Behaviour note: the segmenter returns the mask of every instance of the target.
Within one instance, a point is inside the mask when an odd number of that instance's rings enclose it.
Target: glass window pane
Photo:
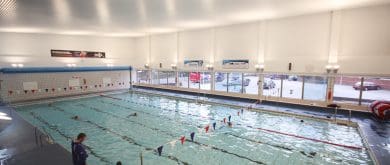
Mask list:
[[[243,93],[250,94],[252,94],[257,95],[258,93],[258,82],[259,78],[257,74],[255,73],[244,73],[244,89]]]
[[[180,72],[179,75],[179,87],[188,88],[189,74],[188,72]]]
[[[232,72],[234,73],[229,73],[228,79],[229,77],[228,84],[228,92],[241,93],[242,91],[242,73],[236,73]]]
[[[189,75],[189,88],[199,89],[200,81],[200,73],[198,72],[190,72]]]
[[[159,84],[162,85],[167,85],[167,82],[168,72],[164,71],[159,71]]]
[[[215,91],[222,91],[227,92],[227,73],[216,72],[215,75]]]
[[[281,89],[281,87],[282,75],[272,74],[266,74],[265,76],[264,74],[263,89],[263,95],[265,96],[269,96],[280,97]]]
[[[361,77],[351,76],[336,76],[335,78],[333,100],[336,102],[347,103],[358,104],[360,91],[360,87],[356,86],[354,86],[360,84],[361,80]]]
[[[305,76],[304,93],[304,99],[310,100],[314,100],[325,101],[326,99],[327,82],[327,78],[326,77],[318,76]]]
[[[290,98],[301,99],[302,97],[302,92],[303,78],[302,76],[290,75],[285,75],[283,80],[282,97],[286,98]]]
[[[201,74],[201,81],[200,88],[204,90],[210,90],[211,88],[211,76],[210,72],[204,72],[202,73]]]
[[[362,98],[362,104],[369,104],[376,100],[383,100],[390,101],[390,77],[366,77],[365,76],[364,81],[362,88],[363,89]],[[360,85],[360,84],[361,83],[357,84]]]
[[[152,84],[158,85],[159,83],[158,75],[158,71],[154,70],[152,72],[152,76],[151,74],[152,78]]]
[[[172,86],[176,86],[176,72],[175,71],[166,72],[168,73],[168,85]]]
[[[138,70],[137,73],[137,82],[140,83],[148,84],[149,82],[149,71],[147,70]]]

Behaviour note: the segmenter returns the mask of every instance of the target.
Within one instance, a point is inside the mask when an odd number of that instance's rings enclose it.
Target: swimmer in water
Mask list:
[[[232,122],[227,122],[228,125],[231,129],[233,125]]]
[[[301,120],[299,121],[303,123],[304,121],[305,120]]]
[[[133,116],[136,117],[137,115],[137,113],[134,113],[130,114],[126,117],[128,118]]]
[[[79,120],[79,118],[76,114],[76,116],[73,116],[72,119],[75,120]]]

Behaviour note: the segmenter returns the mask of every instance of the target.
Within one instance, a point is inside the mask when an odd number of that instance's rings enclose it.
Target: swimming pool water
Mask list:
[[[356,128],[334,124],[329,122],[308,119],[304,119],[287,116],[276,115],[262,112],[255,112],[246,110],[238,115],[237,112],[242,110],[219,105],[199,104],[183,100],[137,93],[124,93],[112,95],[60,101],[49,104],[40,104],[17,107],[17,112],[25,119],[42,130],[47,131],[57,143],[70,150],[70,139],[74,138],[80,132],[86,133],[88,138],[85,143],[89,153],[88,164],[115,164],[116,161],[120,161],[124,164],[140,164],[140,153],[142,152],[144,164],[200,164],[222,164],[226,165],[235,164],[357,164],[373,164],[366,149],[364,149],[363,141]],[[223,121],[223,117],[227,119],[230,114],[233,125],[230,129]],[[163,151],[160,157],[155,151],[158,146],[163,146]],[[333,145],[335,144],[357,147],[363,147],[363,149],[351,148]],[[181,136],[186,136],[186,141],[182,145],[179,140]],[[195,133],[194,141],[189,140],[191,132]],[[209,125],[210,129],[207,134],[204,128]],[[79,116],[79,120],[71,119],[75,115]],[[138,116],[127,116],[135,112]],[[211,126],[215,121],[216,129]]]

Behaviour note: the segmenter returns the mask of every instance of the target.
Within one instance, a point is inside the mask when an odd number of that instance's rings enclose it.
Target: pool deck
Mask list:
[[[33,164],[46,165],[67,165],[72,164],[71,155],[68,151],[58,144],[51,144],[42,136],[44,135],[41,131],[37,130],[37,136],[35,136],[35,127],[34,127],[23,119],[17,114],[16,114],[12,108],[7,106],[0,103],[0,112],[5,113],[13,119],[10,121],[0,121],[0,165],[29,165]],[[39,137],[43,137],[41,141]]]
[[[12,108],[0,103],[0,112],[5,113],[12,117],[12,121],[8,122],[0,121],[0,165],[16,165],[33,164],[48,165],[54,164],[59,165],[71,164],[71,154],[61,146],[57,144],[49,144],[47,141],[43,140],[41,145],[39,140],[35,139],[35,128],[19,116]],[[336,119],[348,120],[349,116],[348,111],[339,110],[336,116],[333,109],[326,108],[310,107],[306,106],[292,105],[281,103],[269,102],[265,101],[260,104],[253,104],[255,100],[237,98],[212,96],[200,97],[196,94],[178,92],[163,90],[157,90],[141,88],[134,88],[134,91],[152,94],[183,98],[193,100],[199,99],[204,101],[227,105],[247,107],[251,105],[253,108],[267,110],[275,112],[296,114],[309,117],[312,116],[326,120],[334,119],[335,115]],[[359,126],[361,132],[366,139],[376,158],[379,164],[384,165],[389,164],[390,160],[390,123],[385,123],[375,120],[369,113],[361,112],[352,112],[351,117],[351,121],[356,122]],[[38,130],[39,135],[44,134]]]
[[[158,89],[160,90],[141,88],[134,88],[134,91],[153,94],[182,98],[193,100],[198,99],[225,105],[246,107],[251,106],[255,109],[260,109],[274,112],[298,114],[302,116],[313,117],[326,120],[334,120],[335,116],[337,120],[349,121],[349,111],[339,109],[337,115],[335,115],[335,109],[327,108],[313,107],[271,102],[264,101],[259,104],[254,104],[255,100],[226,97],[210,96],[204,97],[200,95],[183,92],[164,90]],[[360,129],[362,136],[364,136],[374,155],[378,163],[382,165],[386,165],[390,163],[390,122],[385,122],[377,121],[370,113],[357,111],[352,111],[350,120],[355,123],[357,123]]]

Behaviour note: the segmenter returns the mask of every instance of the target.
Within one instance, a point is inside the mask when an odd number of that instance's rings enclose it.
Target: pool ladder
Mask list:
[[[47,133],[46,129],[43,126],[42,128],[44,133],[40,132],[39,131],[37,127],[34,127],[34,134],[36,146],[37,145],[41,147],[44,145],[43,140],[45,140],[46,138],[46,140],[49,144],[53,144],[54,143],[53,139],[51,135]]]

